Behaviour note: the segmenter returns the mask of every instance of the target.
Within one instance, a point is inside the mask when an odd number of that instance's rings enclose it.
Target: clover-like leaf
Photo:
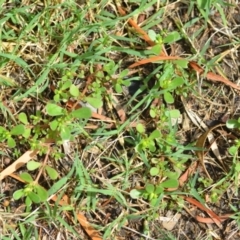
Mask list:
[[[143,124],[139,123],[140,124],[137,124],[136,128],[139,133],[144,133],[145,131],[145,126]]]
[[[90,118],[92,114],[90,109],[87,107],[84,107],[80,108],[76,110],[75,110],[71,113],[73,117],[81,119],[88,119]]]
[[[171,110],[166,110],[165,113],[166,116],[172,118],[179,118],[181,114],[179,110],[177,109],[173,109]]]
[[[36,203],[40,203],[41,201],[40,197],[38,196],[39,195],[34,192],[30,192],[29,191],[28,196],[31,200],[32,202]]]
[[[53,116],[59,116],[63,115],[63,110],[65,110],[61,107],[57,105],[52,103],[48,103],[46,107],[46,111],[48,115]]]
[[[16,144],[15,140],[11,137],[10,136],[7,140],[7,145],[8,143],[9,148],[13,148],[17,145]]]
[[[163,41],[165,43],[169,43],[167,44],[175,42],[181,39],[181,38],[180,34],[176,31],[175,31],[171,32],[171,33],[167,35],[168,36],[164,38]]]
[[[155,139],[160,137],[161,135],[161,134],[159,130],[155,130],[150,134],[149,139]]]
[[[174,188],[178,187],[179,183],[177,179],[169,179],[161,183],[161,186],[165,188]]]
[[[58,175],[59,175],[57,171],[53,168],[49,166],[46,166],[45,168],[47,173],[49,177],[53,180],[57,179]]]
[[[232,119],[228,119],[230,120],[227,120],[226,124],[227,128],[231,129],[238,128],[240,127],[240,122],[239,124],[238,120]]]
[[[28,120],[27,115],[23,112],[21,112],[18,116],[19,121],[20,121],[25,124],[28,124]]]
[[[87,97],[86,96],[86,101],[92,106],[97,109],[103,106],[103,103],[101,98]]]
[[[62,140],[69,140],[71,137],[71,132],[70,128],[66,127],[68,126],[63,126],[61,129],[60,135]]]
[[[146,192],[150,194],[153,193],[154,193],[155,187],[153,184],[146,184],[145,188]]]
[[[59,123],[56,119],[52,121],[51,121],[49,125],[51,129],[51,130],[55,131],[57,128],[59,124]]]
[[[169,104],[170,104],[174,103],[174,99],[171,93],[167,91],[168,92],[164,92],[164,100]]]
[[[35,190],[37,194],[42,202],[46,201],[48,197],[48,193],[46,189],[39,185],[36,185],[35,188]]]
[[[20,189],[16,191],[13,193],[13,198],[14,200],[18,200],[22,197],[24,196],[24,189]]]
[[[27,168],[30,172],[31,171],[35,170],[41,166],[41,163],[40,163],[36,161],[32,161],[34,160],[30,161],[27,163]]]
[[[159,173],[159,168],[155,167],[152,167],[150,170],[150,175],[153,176],[157,176]]]
[[[28,183],[33,182],[33,180],[30,174],[29,174],[25,172],[26,173],[21,173],[20,176],[21,179]]]
[[[26,207],[27,206],[31,206],[32,205],[32,201],[30,197],[28,195],[25,200]]]
[[[24,133],[25,129],[24,125],[20,124],[15,126],[11,129],[10,134],[13,135],[22,135]]]
[[[80,93],[79,94],[79,90],[78,87],[73,84],[70,86],[70,94],[75,97],[78,97]]]
[[[131,198],[136,199],[137,199],[142,195],[142,191],[136,189],[132,189],[130,192],[130,194]]]

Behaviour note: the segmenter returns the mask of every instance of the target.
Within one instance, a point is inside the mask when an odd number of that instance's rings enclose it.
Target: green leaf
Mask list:
[[[171,93],[169,92],[164,92],[164,100],[169,104],[170,104],[174,103],[174,99]]]
[[[181,38],[180,34],[176,31],[175,31],[171,32],[171,33],[167,35],[168,36],[164,38],[163,41],[165,43],[169,43],[167,44],[173,43],[181,39]]]
[[[231,129],[238,128],[240,127],[240,125],[238,121],[234,119],[229,119],[231,120],[227,120],[226,124],[227,128]]]
[[[153,193],[154,193],[155,187],[153,184],[147,184],[145,187],[146,192],[150,194]]]
[[[40,203],[41,201],[40,197],[35,193],[34,192],[30,192],[29,191],[28,196],[31,200],[32,202],[36,203]]]
[[[130,195],[132,199],[137,199],[142,195],[142,191],[136,189],[132,189],[130,192]]]
[[[116,83],[114,87],[115,87],[115,91],[118,93],[122,93],[123,89],[122,91],[122,86],[118,83]]]
[[[159,168],[155,167],[152,167],[150,170],[150,175],[153,176],[157,176],[159,173]]]
[[[175,89],[180,86],[184,83],[184,79],[181,77],[177,77],[173,79],[169,85],[170,90],[171,89]]]
[[[167,110],[165,113],[166,116],[172,118],[179,118],[181,114],[179,110],[177,109],[173,109],[171,110]]]
[[[161,185],[157,186],[156,186],[155,190],[155,194],[159,194],[163,193],[164,189]]]
[[[75,97],[78,97],[80,93],[79,94],[79,90],[78,87],[73,84],[72,84],[70,88],[70,94]]]
[[[150,116],[153,118],[157,117],[156,116],[156,111],[152,109],[150,111]]]
[[[21,173],[19,177],[26,182],[29,183],[33,182],[33,180],[30,174],[26,173]]]
[[[148,35],[152,41],[155,41],[156,39],[157,34],[156,34],[154,30],[150,29],[148,32]]]
[[[165,188],[177,188],[179,184],[178,180],[176,179],[168,179],[170,180],[166,180],[166,181],[161,183],[161,186]]]
[[[14,148],[16,145],[16,143],[14,139],[10,137],[7,139],[7,143],[10,148]]]
[[[46,111],[48,115],[53,116],[58,116],[63,115],[63,108],[57,105],[52,103],[48,103],[46,107]]]
[[[24,197],[24,189],[20,189],[16,191],[13,193],[13,199],[15,200],[19,200],[23,195]]]
[[[22,135],[24,133],[25,129],[24,125],[20,124],[12,128],[11,132],[10,130],[11,135]]]
[[[30,171],[32,171],[40,167],[41,165],[42,164],[38,162],[31,160],[33,161],[29,161],[27,164],[27,169]]]
[[[23,134],[21,135],[25,138],[28,139],[31,134],[31,129],[30,128],[26,128]]]
[[[146,54],[150,55],[154,54],[155,55],[159,55],[159,54],[162,50],[162,46],[159,44],[154,45],[150,50],[145,51]]]
[[[128,75],[129,71],[130,70],[126,69],[122,71],[119,75],[119,79],[122,79]]]
[[[239,148],[238,147],[234,145],[235,146],[231,146],[228,150],[229,153],[233,156],[237,153]]]
[[[151,152],[155,152],[156,151],[156,147],[154,142],[153,141],[149,142],[149,143],[148,147]]]
[[[49,177],[53,180],[57,179],[58,175],[59,175],[57,171],[53,168],[49,166],[45,166],[46,172],[47,172]]]
[[[72,82],[70,80],[66,80],[62,86],[61,85],[61,90],[65,90],[69,88],[72,84]]]
[[[168,177],[170,179],[178,179],[179,178],[179,174],[175,172],[167,171],[165,171],[164,174],[164,176]]]
[[[86,107],[81,107],[83,108],[80,108],[76,110],[72,111],[72,113],[71,113],[73,117],[81,119],[88,119],[90,118],[92,114],[90,109]]]
[[[61,128],[61,130],[60,135],[62,140],[69,140],[71,137],[71,130],[66,126],[65,128],[65,126]]]
[[[27,115],[23,112],[21,112],[18,116],[19,121],[20,121],[26,125],[28,124],[28,122]]]
[[[55,131],[57,128],[59,124],[60,123],[56,120],[52,120],[54,121],[51,121],[49,125],[50,125],[51,130]]]
[[[27,206],[31,206],[32,205],[32,201],[28,195],[25,200],[26,207]]]
[[[174,60],[174,63],[181,68],[185,68],[183,69],[188,68],[189,61],[184,59],[180,59],[182,60]]]
[[[150,134],[149,139],[155,139],[160,137],[161,135],[161,134],[159,130],[155,130]]]
[[[97,109],[103,106],[103,103],[101,98],[86,97],[85,100],[92,106]]]
[[[3,133],[8,132],[4,127],[0,126],[0,133]]]
[[[40,197],[41,202],[43,202],[47,200],[48,196],[48,191],[46,189],[39,185],[36,185],[35,188],[36,191],[38,196]]]
[[[137,124],[136,128],[139,133],[144,133],[145,131],[145,126],[143,124],[139,123],[140,124]]]

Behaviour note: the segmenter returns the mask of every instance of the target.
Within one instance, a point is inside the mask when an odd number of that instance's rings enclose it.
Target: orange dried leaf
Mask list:
[[[206,212],[213,220],[216,225],[220,228],[222,228],[221,224],[221,220],[219,216],[218,216],[211,210],[207,208],[199,202],[198,201],[194,199],[189,197],[185,197],[185,200],[190,203],[196,206],[200,209]]]
[[[206,75],[206,77],[209,81],[210,80],[218,82],[222,82],[227,85],[235,89],[240,90],[240,86],[239,86],[227,79],[223,77],[212,72],[208,72]],[[204,73],[204,69],[200,67],[197,63],[191,61],[189,64],[194,70],[200,74],[203,74]]]
[[[83,228],[92,240],[102,240],[102,238],[97,230],[95,230],[87,220],[83,214],[79,212],[77,214],[77,218],[79,222]],[[61,200],[58,201],[58,199],[57,195],[53,195],[50,199],[56,202],[57,200],[58,202],[61,206],[66,206],[70,204],[70,200],[68,196],[66,195],[63,196]]]
[[[143,59],[129,66],[128,68],[132,68],[142,65],[149,63],[152,63],[158,61],[174,60],[183,60],[183,58],[176,56],[155,56],[145,59]]]
[[[196,216],[195,219],[199,222],[211,224],[209,223],[215,223],[213,219],[211,218],[205,218],[200,216]],[[219,217],[221,222],[222,222],[230,218],[233,214],[228,214],[220,216]]]

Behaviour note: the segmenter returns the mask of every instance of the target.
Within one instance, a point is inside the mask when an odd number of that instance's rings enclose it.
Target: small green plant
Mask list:
[[[0,127],[0,141],[3,142],[7,142],[8,147],[13,148],[16,146],[16,142],[15,138],[16,136],[20,136],[24,134],[25,130],[24,125],[22,124],[20,124],[15,126],[10,130],[9,130],[1,126]]]
[[[157,184],[152,184],[150,183],[146,184],[144,188],[139,190],[140,189],[133,189],[130,191],[130,195],[133,199],[137,199],[141,197],[148,200],[152,206],[155,206],[157,202],[159,197],[163,194],[165,189],[170,188],[177,188],[179,183],[178,184],[178,180],[174,179],[169,179]]]
[[[14,192],[13,197],[16,200],[18,200],[23,197],[25,198],[25,203],[27,207],[29,207],[34,203],[38,203],[46,201],[48,196],[48,192],[41,186],[33,180],[30,174],[26,173],[22,173],[19,177],[27,183],[23,189],[20,189]]]
[[[43,166],[43,164],[39,162],[35,161],[32,160],[27,163],[27,168],[29,171],[33,171],[40,168],[44,168],[42,169],[45,170],[47,174],[52,180],[56,180],[58,176],[58,172],[53,168],[47,165]]]

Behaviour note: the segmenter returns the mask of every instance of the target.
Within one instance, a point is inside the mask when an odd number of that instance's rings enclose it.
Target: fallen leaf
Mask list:
[[[212,219],[216,225],[220,228],[222,228],[221,221],[220,217],[216,215],[213,211],[209,209],[196,200],[192,198],[188,197],[185,197],[185,200],[193,205],[194,205],[200,209],[206,212]]]
[[[223,77],[212,72],[208,72],[207,74],[206,72],[206,77],[209,81],[210,80],[218,82],[221,82],[235,89],[240,90],[240,86],[237,85],[226,78]],[[204,69],[199,66],[196,62],[190,61],[189,64],[190,67],[200,74],[203,74],[204,73]]]
[[[24,165],[29,161],[35,157],[38,151],[37,151],[30,150],[26,152],[20,157],[9,166],[0,173],[0,180],[1,180],[8,176],[17,170]]]
[[[85,216],[82,213],[78,212],[76,214],[79,222],[83,228],[92,240],[102,240],[102,238],[97,230],[95,230],[87,220]],[[70,200],[68,196],[66,195],[64,195],[59,201],[57,195],[53,195],[50,199],[56,202],[62,206],[65,206],[70,205]]]
[[[174,60],[181,60],[185,59],[177,56],[152,56],[154,57],[150,57],[146,59],[143,59],[129,66],[128,68],[132,68],[142,65],[149,63],[152,63],[158,61]]]

